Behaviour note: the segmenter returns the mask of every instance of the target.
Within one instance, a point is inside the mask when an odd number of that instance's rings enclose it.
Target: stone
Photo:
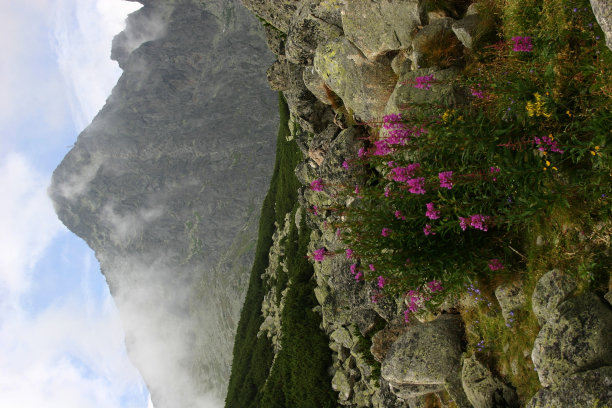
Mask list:
[[[288,67],[286,61],[280,61],[276,60],[269,68],[266,73],[267,78],[270,89],[277,91],[284,91],[288,89],[290,85],[289,80],[289,72]]]
[[[344,33],[340,27],[325,20],[333,21],[341,19],[339,10],[335,10],[337,18],[329,15],[332,10],[322,5],[320,0],[306,0],[301,2],[291,20],[285,46],[285,54],[288,60],[294,64],[311,65],[317,45],[324,41],[341,36]]]
[[[303,75],[303,80],[305,85],[312,94],[321,102],[327,105],[331,105],[332,101],[325,88],[325,83],[324,79],[320,76],[314,68],[314,66],[308,66],[304,68]]]
[[[406,50],[400,50],[395,57],[391,60],[391,67],[394,73],[399,77],[411,70],[412,62],[410,59],[410,53]]]
[[[557,269],[555,269],[546,273],[540,278],[535,287],[532,296],[532,309],[538,320],[540,326],[544,325],[546,321],[550,320],[558,315],[557,306],[571,295],[578,285],[574,279]]]
[[[600,368],[571,375],[563,378],[557,383],[547,388],[543,388],[538,391],[527,404],[525,408],[559,408],[563,407],[582,408],[593,408],[595,407],[604,408],[612,406],[612,366],[599,367]]]
[[[423,23],[421,18],[424,14],[423,1],[419,0],[352,0],[347,2],[342,11],[342,25],[346,36],[349,41],[359,48],[366,58],[372,61],[390,51],[410,47],[412,39],[415,33]]]
[[[466,16],[462,19],[456,22],[452,25],[452,29],[456,36],[459,41],[468,49],[472,49],[474,40],[474,36],[476,35],[480,19],[478,14],[472,14]]]
[[[339,398],[342,399],[347,400],[351,397],[352,393],[353,383],[353,379],[346,374],[342,369],[338,369],[334,375],[331,382],[333,390],[339,392]]]
[[[606,45],[612,50],[612,3],[608,0],[590,0],[591,7],[597,21],[601,28],[604,33],[606,41]]]
[[[330,334],[330,339],[335,342],[341,344],[345,347],[350,349],[354,346],[354,342],[352,337],[349,331],[345,327],[340,327]]]
[[[569,375],[582,371],[612,364],[612,343],[609,338],[612,331],[612,311],[609,305],[596,296],[590,293],[586,293],[578,297],[565,301],[558,306],[559,316],[546,322],[540,331],[535,341],[531,356],[541,384],[546,387]]]
[[[499,286],[495,289],[495,295],[500,305],[502,311],[502,315],[506,323],[511,325],[514,320],[514,315],[516,311],[524,307],[527,300],[521,282],[514,282],[512,283],[506,283]]]
[[[264,25],[264,30],[268,47],[275,55],[279,56],[283,56],[285,53],[285,34],[277,29],[270,25]]]
[[[347,109],[352,110],[357,117],[363,120],[367,120],[382,116],[387,102],[395,86],[397,78],[390,66],[377,62],[368,61],[360,51],[345,37],[340,37],[318,45],[314,59],[315,70],[322,76],[327,86],[342,99]]]
[[[412,326],[393,343],[382,363],[381,376],[391,384],[397,387],[407,384],[444,384],[452,377],[459,378],[461,369],[462,329],[461,317],[448,314],[440,316],[436,321]]]
[[[243,4],[257,16],[262,18],[277,29],[284,33],[288,33],[291,18],[295,12],[297,7],[297,2],[294,0],[241,0]]]
[[[518,408],[520,405],[516,391],[505,384],[500,380],[492,375],[489,369],[479,362],[474,355],[469,358],[465,359],[463,363],[461,378],[463,388],[468,399],[474,408]]]
[[[444,50],[437,57],[446,57],[448,50],[452,48],[454,41],[458,42],[451,28],[455,20],[449,17],[432,20],[432,22],[416,33],[412,42],[412,53],[411,60],[413,69],[426,68],[436,66],[439,68],[446,68],[449,66],[441,66],[438,64],[434,64],[434,60],[440,59],[433,55],[437,50]]]
[[[446,106],[451,107],[465,103],[467,99],[465,91],[453,83],[454,80],[460,71],[454,68],[439,70],[432,68],[425,68],[405,73],[399,79],[388,101],[384,111],[384,116],[393,113],[399,114],[405,106],[412,104],[429,104]],[[435,80],[429,89],[415,88],[415,78],[429,75],[433,75]]]
[[[444,384],[404,384],[396,387],[392,387],[392,392],[397,396],[405,400],[410,399],[432,393],[444,390]]]
[[[308,132],[315,133],[321,132],[326,128],[328,124],[333,123],[334,113],[329,107],[318,100],[306,87],[303,81],[303,73],[304,67],[288,63],[287,65],[289,73],[289,88],[283,93],[292,116],[302,129]]]
[[[604,297],[611,306],[612,304],[612,290],[608,291]]]

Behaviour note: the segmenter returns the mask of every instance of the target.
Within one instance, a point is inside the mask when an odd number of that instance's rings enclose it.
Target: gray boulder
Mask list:
[[[572,278],[558,270],[554,269],[543,275],[539,280],[532,295],[532,309],[537,318],[541,327],[547,321],[558,315],[557,306],[571,295],[577,286],[576,281]]]
[[[540,331],[534,343],[534,347],[532,351],[532,360],[537,371],[541,384],[546,387],[569,375],[582,371],[612,364],[612,343],[609,338],[612,331],[612,311],[609,305],[593,294],[588,293],[564,302],[559,307],[559,316],[547,322]]]
[[[526,408],[559,408],[563,407],[582,408],[592,408],[597,407],[604,408],[612,406],[612,366],[605,366],[597,369],[579,373],[563,378],[556,384],[550,387],[539,390],[533,397],[526,406]]]
[[[284,91],[288,89],[290,85],[289,80],[289,72],[286,60],[280,61],[276,60],[266,72],[269,88],[275,91]]]
[[[353,383],[354,383],[353,379],[344,372],[344,370],[338,369],[332,379],[332,387],[335,391],[339,392],[339,398],[342,400],[348,400],[352,394]]]
[[[461,365],[461,343],[462,333],[461,318],[456,315],[444,315],[432,322],[414,325],[394,342],[382,363],[381,376],[392,385],[397,388],[407,385],[442,386],[450,379],[460,377]]]
[[[287,58],[291,63],[306,65],[311,65],[315,51],[319,43],[341,36],[344,31],[338,26],[331,22],[340,20],[340,13],[338,9],[327,7],[318,0],[305,0],[298,8],[291,20],[286,42],[285,50]]]
[[[462,19],[452,24],[452,29],[459,41],[468,49],[472,49],[474,36],[476,35],[478,26],[480,19],[477,13],[471,13],[473,14],[468,14]]]
[[[462,375],[462,382],[463,388],[468,399],[474,408],[518,408],[520,404],[515,390],[511,388],[498,379],[493,376],[489,369],[479,362],[474,355],[463,362]]]
[[[321,102],[327,105],[331,105],[332,103],[325,88],[325,82],[323,78],[317,72],[314,68],[314,66],[306,66],[303,72],[303,80],[305,85],[310,92]]]
[[[374,60],[389,51],[410,47],[415,33],[423,23],[422,19],[424,15],[423,0],[352,0],[346,2],[342,15],[342,23],[345,34],[350,41],[357,46],[369,60]]]
[[[291,18],[296,10],[298,2],[294,0],[241,0],[243,4],[257,16],[261,17],[276,28],[284,33],[288,33]]]
[[[385,105],[395,86],[397,79],[390,65],[369,61],[346,37],[339,37],[318,46],[314,59],[314,68],[323,78],[328,87],[341,97],[346,107],[351,110],[360,118],[366,120],[379,117],[384,113]]]
[[[612,51],[612,3],[608,0],[590,0],[591,6],[596,19],[604,33],[606,40],[606,44]]]
[[[264,25],[264,30],[268,47],[275,55],[280,56],[285,54],[285,34],[277,29],[270,25]]]
[[[527,299],[521,284],[517,282],[513,283],[507,283],[501,285],[495,289],[495,295],[500,305],[502,311],[502,315],[506,323],[511,325],[514,320],[514,313],[525,306]]]

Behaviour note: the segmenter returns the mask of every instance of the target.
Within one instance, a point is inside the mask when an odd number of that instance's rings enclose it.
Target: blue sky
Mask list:
[[[141,5],[120,0],[0,0],[0,33],[3,55],[0,66],[0,188],[2,195],[0,202],[0,407],[29,408],[82,408],[146,408],[151,406],[146,388],[138,372],[127,359],[121,322],[93,252],[58,221],[46,192],[52,172],[75,141],[79,132],[87,125],[104,103],[121,72],[116,63],[109,58],[112,37],[123,29],[125,17]]]

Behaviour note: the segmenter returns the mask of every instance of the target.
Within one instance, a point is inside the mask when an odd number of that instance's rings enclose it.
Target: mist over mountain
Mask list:
[[[141,0],[144,6],[128,17],[126,30],[114,37],[112,55],[124,71],[108,100],[55,171],[49,191],[60,219],[69,229],[86,241],[96,254],[118,308],[125,330],[129,356],[145,379],[156,407],[221,407],[229,375],[233,338],[251,267],[259,212],[273,168],[278,111],[276,94],[267,88],[265,70],[275,59],[266,46],[260,22],[236,0]]]

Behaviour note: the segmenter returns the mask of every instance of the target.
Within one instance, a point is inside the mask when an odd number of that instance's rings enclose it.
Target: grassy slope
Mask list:
[[[283,97],[279,94],[280,125],[277,140],[276,162],[270,187],[262,207],[256,253],[246,297],[238,326],[234,347],[232,369],[226,400],[226,407],[242,408],[280,406],[322,407],[335,405],[335,399],[326,370],[331,363],[331,355],[325,337],[318,327],[320,323],[320,317],[310,309],[316,305],[311,281],[312,267],[306,257],[309,233],[304,225],[299,231],[293,224],[285,244],[290,276],[285,277],[284,282],[289,278],[294,283],[287,295],[283,317],[283,349],[270,373],[273,356],[272,345],[264,335],[257,339],[257,333],[262,322],[261,305],[267,289],[262,285],[261,275],[269,264],[268,253],[272,243],[275,221],[282,225],[284,215],[297,209],[297,191],[300,185],[294,174],[294,168],[303,157],[294,142],[285,140],[289,134],[288,123],[289,112]],[[310,363],[305,364],[302,353],[311,354]]]

